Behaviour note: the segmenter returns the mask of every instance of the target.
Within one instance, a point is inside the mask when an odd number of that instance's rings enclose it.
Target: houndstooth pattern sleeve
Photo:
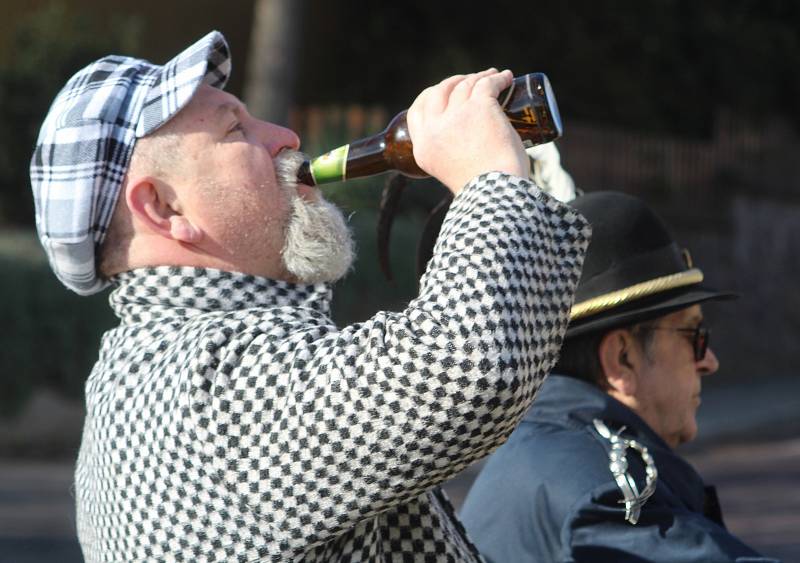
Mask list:
[[[283,552],[297,554],[328,541],[366,519],[417,496],[493,450],[504,441],[530,403],[543,378],[554,363],[566,325],[589,234],[585,221],[569,208],[544,195],[527,180],[492,172],[476,179],[454,200],[418,296],[402,313],[380,313],[368,321],[338,331],[328,322],[308,323],[291,310],[256,323],[242,320],[238,328],[209,331],[196,364],[191,401],[197,436],[224,487],[256,515],[270,523]]]

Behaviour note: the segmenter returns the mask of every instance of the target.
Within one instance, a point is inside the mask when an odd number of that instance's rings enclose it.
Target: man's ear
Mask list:
[[[187,217],[181,213],[170,188],[160,180],[150,177],[145,177],[129,182],[125,187],[125,194],[126,202],[134,219],[140,222],[153,232],[163,237],[190,244],[196,243],[203,237],[203,231]]]
[[[617,329],[609,332],[602,338],[598,347],[599,360],[610,390],[621,396],[635,396],[638,380],[638,364],[640,355],[633,335],[626,329]]]

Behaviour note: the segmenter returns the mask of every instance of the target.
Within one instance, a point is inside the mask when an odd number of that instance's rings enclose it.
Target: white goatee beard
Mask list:
[[[287,225],[282,257],[285,269],[301,283],[333,282],[342,278],[348,271],[353,263],[355,252],[353,239],[343,214],[336,206],[321,197],[312,203],[297,195],[296,188],[296,173],[304,158],[301,152],[285,150],[275,158],[278,178],[281,187],[289,197],[292,208],[292,212]]]

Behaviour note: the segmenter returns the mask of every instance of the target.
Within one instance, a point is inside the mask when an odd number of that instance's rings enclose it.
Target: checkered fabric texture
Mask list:
[[[30,166],[30,174],[36,212],[37,229],[51,266],[59,279],[69,288],[82,295],[96,293],[107,285],[96,273],[95,249],[105,237],[136,140],[154,131],[180,110],[191,99],[201,82],[219,88],[224,87],[231,67],[227,43],[219,32],[211,32],[163,66],[153,65],[144,60],[120,56],[105,57],[87,66],[72,77],[55,99],[41,128]]]
[[[481,560],[438,485],[498,447],[512,431],[557,357],[590,233],[585,220],[570,208],[545,195],[527,180],[492,172],[474,179],[452,203],[418,297],[403,312],[381,312],[365,322],[338,329],[329,317],[330,289],[325,285],[299,285],[210,269],[161,267],[137,270],[120,275],[110,301],[122,324],[104,335],[99,359],[87,383],[87,416],[76,472],[77,524],[86,562],[155,561],[337,561],[474,561]]]

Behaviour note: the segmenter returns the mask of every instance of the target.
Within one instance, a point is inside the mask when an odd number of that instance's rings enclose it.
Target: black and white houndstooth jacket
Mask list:
[[[402,313],[380,312],[368,321],[339,329],[329,320],[329,287],[299,285],[208,269],[161,267],[137,270],[118,276],[110,301],[122,323],[103,337],[99,359],[86,385],[87,415],[76,473],[77,525],[86,562],[159,561],[472,561],[481,559],[437,485],[499,446],[514,428],[555,359],[567,322],[589,234],[585,220],[523,179],[492,172],[477,178],[454,200],[418,296]]]

